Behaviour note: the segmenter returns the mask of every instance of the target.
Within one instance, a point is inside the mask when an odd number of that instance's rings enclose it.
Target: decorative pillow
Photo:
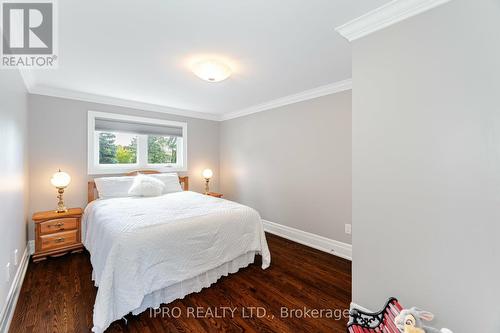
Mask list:
[[[127,193],[132,196],[139,196],[150,197],[162,195],[164,190],[165,186],[163,182],[159,179],[141,174],[138,174],[135,178],[132,185]]]
[[[95,178],[94,181],[98,192],[99,198],[103,199],[121,197],[128,197],[129,195],[128,193],[130,188],[132,185],[135,178],[134,176],[122,176],[120,177],[107,177]]]
[[[164,186],[163,194],[178,192],[182,192],[183,190],[179,182],[179,178],[177,173],[163,173],[159,174],[153,174],[149,175],[149,176],[157,179],[163,182]]]

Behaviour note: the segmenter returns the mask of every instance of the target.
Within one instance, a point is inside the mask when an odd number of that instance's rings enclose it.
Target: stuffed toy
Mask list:
[[[403,333],[453,333],[448,328],[442,328],[441,330],[423,325],[423,321],[431,321],[435,316],[431,313],[414,307],[409,309],[403,309],[397,316],[394,321],[398,329]]]

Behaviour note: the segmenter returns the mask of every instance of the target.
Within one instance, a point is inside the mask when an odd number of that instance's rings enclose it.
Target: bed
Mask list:
[[[236,272],[252,263],[256,254],[262,255],[262,270],[270,266],[270,255],[259,214],[252,208],[226,200],[188,191],[188,177],[178,177],[184,191],[152,197],[124,197],[95,200],[95,185],[93,181],[89,182],[88,205],[85,210],[83,218],[84,245],[90,253],[93,270],[93,280],[98,289],[93,313],[94,332],[102,332],[114,321],[130,313],[136,315],[149,308],[154,308],[210,286],[221,277]],[[152,171],[140,171],[140,173],[155,173]]]

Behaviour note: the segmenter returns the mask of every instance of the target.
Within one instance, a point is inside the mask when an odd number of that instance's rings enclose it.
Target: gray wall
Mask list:
[[[201,173],[204,168],[211,168],[214,172],[211,189],[217,190],[219,178],[219,123],[214,121],[195,119],[161,113],[136,110],[120,107],[38,95],[29,95],[29,115],[28,120],[29,130],[30,176],[30,213],[41,210],[49,210],[55,208],[57,202],[56,191],[50,184],[51,175],[59,168],[69,173],[72,178],[72,182],[65,192],[65,202],[68,207],[85,207],[87,198],[87,182],[89,178],[87,171],[87,110],[109,112],[188,122],[188,166],[191,190],[202,192],[204,188],[204,182]],[[33,228],[30,228],[30,239],[33,239]]]
[[[17,248],[20,261],[26,247],[27,199],[28,186],[27,159],[27,133],[26,126],[27,104],[27,93],[19,72],[15,69],[9,70],[3,69],[0,75],[0,141],[2,145],[2,154],[0,158],[0,202],[1,206],[0,223],[0,270],[1,274],[0,283],[0,314],[4,309],[7,296],[15,275],[19,267],[14,265],[14,252]],[[5,277],[5,267],[10,261],[11,273],[11,279],[6,284]]]
[[[391,295],[398,296],[405,305],[418,305],[437,314],[436,326],[447,326],[457,333],[483,332],[488,333],[500,332],[500,243],[498,239],[500,231],[500,2],[496,0],[456,0],[359,40],[353,44],[353,301],[369,308],[376,309]]]
[[[347,91],[223,122],[221,126],[220,140],[221,172],[222,176],[221,189],[226,197],[250,206],[258,210],[264,219],[343,242],[350,243],[350,236],[344,233],[344,224],[351,223],[351,92]]]

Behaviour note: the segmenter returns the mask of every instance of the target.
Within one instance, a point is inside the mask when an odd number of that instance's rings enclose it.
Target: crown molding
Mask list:
[[[33,75],[29,70],[19,68],[19,70],[27,90],[31,94],[55,97],[116,106],[149,111],[158,112],[181,116],[214,121],[222,121],[232,119],[267,110],[336,93],[352,89],[352,79],[344,80],[273,100],[268,102],[232,112],[225,113],[220,115],[180,109],[137,101],[123,99],[102,95],[93,94],[70,90],[36,85]]]
[[[220,115],[180,109],[165,106],[130,100],[123,99],[107,96],[87,93],[76,91],[57,88],[37,86],[30,70],[19,67],[19,71],[26,87],[27,91],[31,94],[63,98],[77,100],[87,102],[103,104],[155,112],[166,113],[181,116],[207,120],[220,121]]]
[[[34,85],[28,90],[32,94],[63,98],[77,100],[87,102],[103,104],[116,106],[135,109],[149,111],[164,113],[181,116],[200,119],[218,121],[220,120],[220,116],[215,114],[194,111],[174,108],[160,105],[131,100],[122,99],[103,95],[99,95],[64,89],[49,87],[43,87]]]
[[[328,95],[352,89],[352,80],[350,79],[345,80],[322,86],[295,94],[276,99],[265,103],[256,105],[251,107],[236,111],[222,114],[221,119],[222,121],[236,118],[272,109],[279,107]]]
[[[350,42],[409,18],[451,1],[452,0],[394,0],[367,13],[340,26],[335,29],[336,31]]]

